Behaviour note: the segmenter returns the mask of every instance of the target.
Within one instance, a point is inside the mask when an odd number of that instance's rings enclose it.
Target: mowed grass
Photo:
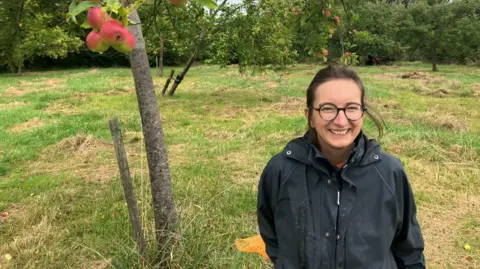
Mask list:
[[[144,224],[150,243],[154,239],[147,166],[133,79],[130,69],[84,69],[0,76],[0,210],[10,214],[0,219],[0,268],[139,268],[140,262],[135,252],[129,220],[107,120],[119,116]],[[237,252],[234,240],[254,235],[256,229],[256,189],[259,176],[269,158],[283,148],[288,141],[304,134],[306,123],[303,114],[306,87],[320,66],[297,64],[282,75],[271,73],[255,76],[241,76],[235,67],[221,69],[216,66],[194,66],[173,97],[158,97],[170,164],[175,199],[181,222],[181,248],[173,256],[175,268],[267,268],[268,263],[255,254]],[[409,63],[400,66],[356,67],[366,86],[369,101],[381,113],[387,124],[386,134],[381,142],[383,149],[401,158],[413,187],[418,207],[418,215],[425,237],[428,268],[480,268],[480,94],[480,72],[478,68],[458,66],[440,66],[440,72],[432,73],[428,64]],[[372,136],[376,135],[372,122],[366,120],[365,131]],[[158,94],[166,78],[155,78]],[[5,253],[13,256],[9,262],[5,258]],[[471,250],[465,250],[464,245],[469,243]],[[410,73],[409,79],[400,77]]]

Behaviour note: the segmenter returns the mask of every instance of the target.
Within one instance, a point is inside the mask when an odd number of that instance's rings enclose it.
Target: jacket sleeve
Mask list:
[[[424,242],[420,227],[416,215],[416,206],[411,186],[405,173],[402,167],[400,174],[400,181],[397,190],[397,196],[398,208],[400,209],[399,216],[401,220],[398,225],[395,237],[393,241],[391,249],[397,265],[399,269],[425,269],[426,265],[425,258],[423,253],[424,249]]]
[[[281,176],[280,165],[278,165],[278,160],[274,157],[269,162],[263,171],[261,175],[258,187],[257,208],[257,218],[260,234],[266,245],[266,253],[275,265],[277,259],[279,250],[278,245],[274,220],[275,206],[277,199]]]

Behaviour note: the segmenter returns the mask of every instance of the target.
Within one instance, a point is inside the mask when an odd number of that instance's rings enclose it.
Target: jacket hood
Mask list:
[[[316,135],[315,131],[308,130],[303,137],[299,137],[292,140],[286,145],[283,151],[284,155],[288,158],[291,158],[308,165],[316,165],[320,159],[327,160],[320,151],[313,143],[314,139]],[[352,153],[351,157],[349,161],[349,165],[363,166],[380,160],[380,154],[381,148],[377,140],[368,138],[362,130],[355,140],[356,146]]]

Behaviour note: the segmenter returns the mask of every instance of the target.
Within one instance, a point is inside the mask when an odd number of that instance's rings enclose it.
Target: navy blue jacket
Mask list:
[[[402,165],[398,159],[382,151],[376,140],[367,138],[362,132],[356,140],[356,147],[346,165],[340,169],[333,166],[328,161],[311,142],[314,135],[308,132],[305,136],[295,139],[288,143],[284,150],[272,158],[265,167],[259,182],[257,212],[260,233],[266,244],[266,251],[276,268],[293,269],[393,269],[401,268],[416,269],[426,269],[424,254],[424,243],[419,224],[416,217],[416,207],[411,187]]]

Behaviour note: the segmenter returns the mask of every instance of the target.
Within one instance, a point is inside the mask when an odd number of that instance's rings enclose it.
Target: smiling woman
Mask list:
[[[365,90],[360,79],[354,71],[342,66],[329,66],[316,74],[307,90],[307,107],[304,112],[310,128],[306,134],[289,142],[281,153],[275,155],[268,163],[261,176],[258,191],[257,212],[260,234],[266,246],[266,253],[277,268],[378,268],[385,269],[408,268],[425,268],[424,241],[416,215],[416,207],[410,183],[399,160],[388,153],[383,152],[378,142],[367,137],[362,130],[365,114],[376,123],[380,136],[383,132],[381,122],[369,112],[365,99]]]

